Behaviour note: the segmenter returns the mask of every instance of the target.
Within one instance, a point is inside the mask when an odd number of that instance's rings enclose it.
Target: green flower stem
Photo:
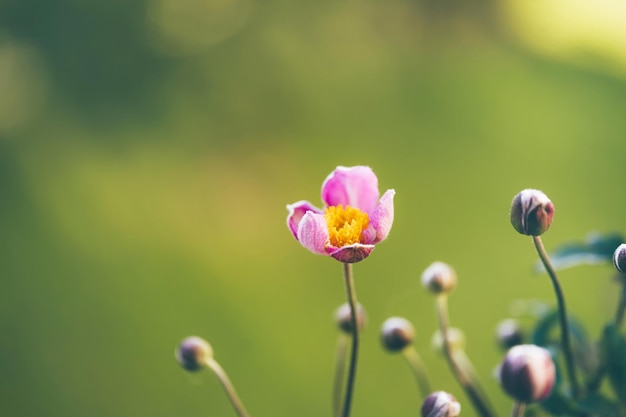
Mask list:
[[[206,363],[207,367],[214,372],[220,381],[225,391],[227,396],[236,412],[239,417],[249,417],[249,416],[242,402],[235,391],[234,387],[223,368],[212,358],[207,358]]]
[[[514,404],[513,411],[512,409],[511,417],[523,417],[525,409],[525,403],[517,401]]]
[[[576,377],[575,368],[571,346],[569,327],[568,323],[564,296],[555,271],[545,250],[540,236],[533,236],[532,239],[538,254],[550,278],[557,298],[558,310],[561,332],[561,342],[565,360],[567,372],[571,386],[573,395],[576,399],[581,391]]]
[[[437,308],[440,330],[442,337],[444,355],[453,374],[456,378],[479,415],[483,417],[492,417],[495,415],[492,411],[491,407],[487,402],[486,398],[483,398],[479,389],[472,381],[470,377],[456,361],[454,357],[449,339],[448,330],[449,326],[447,308],[447,294],[439,294],[437,297]]]
[[[431,387],[429,382],[424,364],[419,354],[413,345],[410,345],[401,351],[412,370],[416,379],[419,389],[423,398],[425,398],[432,392]]]
[[[341,403],[342,387],[344,376],[347,352],[349,338],[345,333],[340,333],[338,338],[336,358],[332,397],[333,416],[338,417],[341,415],[342,407]]]
[[[458,348],[453,348],[451,352],[452,358],[465,373],[482,398],[486,398],[486,396],[480,385],[480,382],[474,367],[467,355],[462,349]]]
[[[357,300],[354,283],[352,264],[350,263],[344,263],[344,274],[346,293],[351,314],[352,339],[351,352],[347,378],[346,385],[342,416],[345,417],[349,417],[356,373],[358,355],[359,337],[359,330],[356,313]]]

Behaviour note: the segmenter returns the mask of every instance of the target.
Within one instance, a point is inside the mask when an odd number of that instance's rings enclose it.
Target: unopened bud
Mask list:
[[[501,384],[504,390],[512,397],[518,401],[526,403],[537,401],[541,401],[547,398],[550,394],[554,385],[556,376],[555,366],[548,350],[534,345],[518,345],[510,349],[506,355],[500,367],[500,371],[499,375]]]
[[[422,285],[430,291],[436,294],[451,292],[456,286],[457,282],[456,274],[452,267],[445,263],[441,262],[433,262],[423,273],[421,279]]]
[[[506,349],[508,349],[512,347],[523,343],[524,338],[524,334],[522,329],[518,321],[513,319],[505,319],[500,322],[497,326],[496,333],[496,338],[500,346]]]
[[[533,236],[539,236],[548,230],[553,220],[555,209],[553,204],[547,196],[543,192],[533,189],[526,189],[517,194],[514,198],[512,202],[510,213],[511,222],[516,231],[521,234]]]
[[[385,349],[391,352],[401,351],[408,346],[413,343],[415,336],[415,331],[414,327],[407,319],[400,317],[391,317],[384,322],[381,331],[381,341]]]
[[[626,273],[626,244],[624,243],[623,243],[616,249],[614,253],[613,260],[615,266],[618,271],[622,273]]]
[[[189,371],[196,371],[204,367],[208,359],[212,358],[213,352],[211,345],[203,339],[194,335],[183,340],[176,351],[176,357],[182,367]]]
[[[351,311],[349,303],[345,303],[336,310],[335,315],[335,320],[340,330],[345,333],[349,334],[353,334],[352,328]],[[359,331],[363,330],[367,323],[367,315],[364,309],[361,304],[357,303],[356,308],[356,314],[357,324]]]
[[[451,351],[460,350],[465,350],[465,337],[463,332],[459,328],[453,327],[449,327],[447,330],[447,336]],[[432,341],[432,345],[435,349],[439,351],[443,351],[443,337],[441,331],[437,330],[433,336]]]
[[[443,391],[432,392],[423,402],[421,409],[421,417],[455,417],[459,415],[461,410],[461,404],[450,394]]]

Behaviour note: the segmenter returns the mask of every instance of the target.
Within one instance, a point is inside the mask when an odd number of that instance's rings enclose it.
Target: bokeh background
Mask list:
[[[509,202],[519,190],[529,187],[544,189],[556,205],[556,219],[543,241],[548,249],[569,240],[583,240],[589,231],[624,231],[626,124],[626,5],[616,0],[387,1],[369,0],[299,2],[280,0],[0,0],[0,415],[10,417],[61,416],[234,416],[217,380],[210,373],[186,374],[174,360],[174,348],[184,336],[194,334],[208,338],[253,416],[330,416],[330,390],[337,335],[331,315],[345,299],[340,263],[307,253],[285,228],[285,205],[304,198],[318,204],[322,180],[336,165],[371,165],[378,175],[381,189],[396,188],[396,218],[390,238],[354,270],[358,295],[371,320],[363,338],[353,416],[417,416],[421,400],[405,361],[381,350],[377,332],[385,318],[397,314],[411,319],[417,330],[417,344],[436,388],[451,391],[463,404],[463,416],[476,415],[429,341],[436,328],[433,299],[419,284],[420,273],[434,260],[448,261],[457,270],[460,284],[450,300],[451,322],[465,331],[468,351],[499,414],[509,413],[511,403],[491,376],[503,353],[494,345],[494,328],[516,299],[536,298],[555,304],[548,278],[531,273],[536,257],[530,240],[517,234],[508,223]],[[595,337],[613,313],[617,292],[610,265],[563,270],[562,279],[569,306]]]

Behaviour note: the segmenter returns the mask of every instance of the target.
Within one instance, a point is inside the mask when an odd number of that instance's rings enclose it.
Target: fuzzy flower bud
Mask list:
[[[415,330],[412,324],[407,319],[400,317],[391,317],[384,322],[381,331],[381,341],[385,349],[391,352],[396,352],[401,351],[408,346],[413,343],[415,336]]]
[[[510,213],[511,222],[516,231],[521,234],[533,236],[539,236],[548,230],[553,220],[555,209],[553,204],[549,198],[543,192],[533,189],[525,189],[516,195],[512,202]]]
[[[451,351],[460,350],[465,350],[465,337],[463,332],[461,329],[454,327],[449,327],[447,330],[447,335]],[[441,331],[437,330],[434,334],[432,340],[432,345],[435,349],[439,351],[443,351],[443,339]]]
[[[510,349],[506,355],[500,367],[499,376],[502,387],[509,395],[518,401],[526,403],[544,400],[549,396],[555,382],[556,375],[555,366],[548,350],[534,345],[518,345]]]
[[[205,366],[207,360],[213,357],[213,350],[210,344],[202,338],[194,336],[190,336],[183,340],[176,351],[176,357],[182,367],[189,371],[197,371]]]
[[[513,319],[505,319],[500,322],[497,326],[496,333],[496,338],[500,346],[506,349],[508,349],[519,344],[523,343],[524,335],[523,331],[518,321]]]
[[[344,303],[336,310],[335,315],[335,320],[338,326],[341,331],[348,334],[352,334],[352,326],[350,305],[348,303]],[[367,324],[367,315],[364,309],[360,303],[357,303],[356,307],[356,311],[357,325],[360,332],[364,329]]]
[[[626,243],[622,243],[614,252],[613,261],[615,266],[618,271],[622,273],[626,273]]]
[[[432,392],[423,402],[421,409],[421,417],[455,417],[459,415],[461,410],[461,404],[450,394],[443,391]]]
[[[441,262],[433,262],[423,273],[421,279],[422,285],[434,294],[449,293],[456,287],[457,279],[454,269],[445,263]]]

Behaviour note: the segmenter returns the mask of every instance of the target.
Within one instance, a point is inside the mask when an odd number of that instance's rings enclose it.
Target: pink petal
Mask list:
[[[368,213],[372,212],[376,206],[379,196],[378,181],[376,176],[370,167],[365,166],[345,167],[339,166],[326,178],[322,186],[322,200],[329,206],[335,206],[340,204],[344,206],[349,205],[353,207],[358,208]]]
[[[354,263],[359,262],[363,260],[368,257],[375,247],[374,245],[352,244],[354,245],[350,245],[344,246],[331,252],[330,255],[335,259],[341,262],[346,263]]]
[[[372,226],[376,232],[376,236],[371,243],[377,243],[386,239],[391,229],[394,218],[394,200],[395,190],[391,189],[386,191],[381,198],[379,203],[371,214],[370,217],[370,226]]]
[[[364,244],[371,244],[375,243],[377,234],[376,230],[375,230],[370,221],[366,229],[362,230],[360,242]]]
[[[288,214],[287,219],[287,225],[290,230],[296,239],[298,239],[297,234],[298,226],[302,218],[307,211],[312,211],[316,213],[322,213],[322,211],[307,201],[302,200],[292,204],[287,205]]]
[[[312,211],[308,211],[304,215],[299,223],[297,233],[297,240],[307,249],[314,253],[327,255],[326,245],[329,240],[329,236],[328,227],[323,215]]]

